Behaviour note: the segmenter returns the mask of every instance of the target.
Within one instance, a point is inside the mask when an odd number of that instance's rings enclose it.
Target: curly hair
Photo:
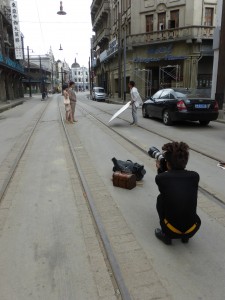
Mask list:
[[[173,142],[165,144],[164,144],[162,148],[165,159],[173,170],[181,170],[185,169],[186,166],[189,158],[189,147],[186,143],[182,142]]]

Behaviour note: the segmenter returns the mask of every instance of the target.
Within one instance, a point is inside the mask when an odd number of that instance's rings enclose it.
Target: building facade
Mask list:
[[[86,91],[90,89],[89,74],[89,70],[85,67],[84,66],[80,67],[79,63],[76,62],[76,58],[74,62],[71,66],[71,75],[72,81],[76,82],[75,83],[75,87],[76,91]]]
[[[213,36],[217,10],[217,0],[204,0],[200,1],[192,0],[144,0],[140,1],[132,0],[93,0],[91,7],[92,24],[95,35],[92,39],[91,57],[92,61],[91,68],[94,75],[93,82],[104,87],[110,94],[125,98],[128,91],[127,85],[129,80],[134,80],[140,91],[143,98],[149,96],[161,87],[177,87],[210,89],[212,84],[213,54]]]
[[[213,77],[212,82],[211,97],[216,99],[218,101],[221,116],[222,118],[224,114],[223,110],[225,103],[225,75],[224,71],[225,55],[225,27],[224,29],[225,23],[225,5],[223,0],[218,0],[218,11],[216,21],[216,26],[214,34],[213,48],[214,52]]]
[[[10,5],[10,1],[4,0],[0,0],[0,101],[6,101],[11,99],[15,99],[23,97],[23,90],[22,77],[26,76],[23,65],[21,64],[21,60],[16,59],[15,52],[14,38],[13,31],[11,10]],[[23,38],[22,34],[18,31],[18,37],[19,41],[23,46]],[[23,57],[24,55],[24,49],[22,45],[18,51],[22,52]],[[17,10],[15,7],[15,16],[17,16]]]

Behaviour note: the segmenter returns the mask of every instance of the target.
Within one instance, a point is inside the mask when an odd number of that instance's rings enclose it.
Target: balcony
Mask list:
[[[93,39],[93,48],[97,48],[95,47],[105,39],[109,39],[110,33],[110,29],[108,28],[104,28],[106,29],[103,29],[101,33]]]
[[[104,0],[98,9],[94,14],[94,17],[92,25],[93,27],[93,31],[95,31],[98,26],[98,24],[102,22],[102,19],[106,16],[104,15],[109,14],[110,8],[110,4],[108,0]]]
[[[188,27],[183,27],[152,32],[150,33],[146,33],[131,35],[128,39],[128,44],[133,47],[138,46],[149,44],[155,44],[164,42],[179,41],[186,41],[186,43],[192,43],[192,39],[199,43],[201,43],[202,39],[211,39],[212,41],[213,37],[214,27],[210,26],[211,27],[205,26],[186,26]]]

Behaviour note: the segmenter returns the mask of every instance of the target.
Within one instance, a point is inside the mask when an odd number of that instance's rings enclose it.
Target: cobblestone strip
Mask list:
[[[76,171],[73,165],[69,150],[66,150],[67,152],[66,156],[67,158],[68,169],[70,173],[71,181],[74,193],[74,198],[76,202],[78,208],[80,220],[82,227],[85,242],[89,258],[99,295],[99,300],[121,300],[120,296],[115,288],[115,284],[114,284],[111,271],[104,256],[103,246],[102,245],[89,209],[85,195],[81,186],[80,180]],[[89,164],[84,165],[85,170],[88,171],[89,169]],[[80,150],[82,154],[83,148],[76,143],[77,146]],[[85,154],[82,160],[85,159]]]
[[[87,153],[80,142],[79,138],[73,126],[68,126],[68,130],[70,137],[74,144],[74,148],[78,157],[80,165],[84,173],[96,205],[98,211],[100,215],[105,228],[116,258],[120,266],[123,277],[129,291],[134,300],[138,300],[163,299],[167,300],[171,298],[167,291],[160,280],[151,263],[148,259],[144,251],[136,240],[115,202],[101,179],[98,175]]]
[[[207,214],[211,217],[217,221],[223,226],[225,227],[225,207],[221,207],[221,205],[209,199],[204,195],[200,192],[199,191],[198,198],[198,207]]]
[[[30,123],[26,128],[26,129],[16,140],[14,145],[11,150],[8,154],[7,156],[2,162],[0,166],[0,196],[3,196],[3,200],[0,203],[0,235],[4,226],[8,213],[9,210],[12,203],[14,189],[8,189],[7,193],[11,196],[6,198],[8,199],[4,199],[3,192],[12,174],[14,167],[14,166],[17,162],[18,157],[24,146],[29,136],[42,112],[42,109],[40,113],[39,111]]]

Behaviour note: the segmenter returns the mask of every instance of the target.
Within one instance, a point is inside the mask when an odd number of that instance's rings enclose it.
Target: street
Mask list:
[[[202,127],[194,123],[183,123],[170,127],[157,120],[145,119],[141,116],[141,109],[138,110],[139,123],[140,127],[130,127],[131,109],[129,108],[109,125],[108,120],[122,105],[95,102],[87,98],[87,93],[77,93],[76,118],[79,122],[66,127],[82,170],[94,199],[96,207],[121,270],[124,281],[133,299],[167,299],[182,300],[213,299],[220,300],[224,299],[225,288],[224,284],[225,262],[224,254],[225,244],[225,207],[224,184],[225,170],[217,167],[218,160],[225,160],[224,148],[225,134],[225,123],[211,122],[208,127]],[[0,162],[1,166],[0,180],[4,180],[6,164],[25,134],[46,106],[46,108],[0,205],[0,296],[1,300],[52,299],[106,299],[120,299],[110,274],[86,203],[77,172],[73,167],[67,142],[62,130],[57,102],[64,116],[64,109],[61,95],[52,95],[48,100],[43,102],[36,96],[19,106],[0,114]],[[154,237],[154,229],[159,226],[155,205],[158,192],[155,182],[156,169],[154,160],[134,146],[137,145],[148,152],[149,147],[154,146],[161,150],[162,145],[171,140],[185,141],[191,147],[190,158],[187,168],[196,171],[200,174],[200,184],[198,213],[202,220],[202,227],[187,245],[175,240],[172,246],[166,246]],[[131,191],[117,188],[112,185],[112,157],[123,160],[129,159],[144,165],[147,172],[143,180]]]

